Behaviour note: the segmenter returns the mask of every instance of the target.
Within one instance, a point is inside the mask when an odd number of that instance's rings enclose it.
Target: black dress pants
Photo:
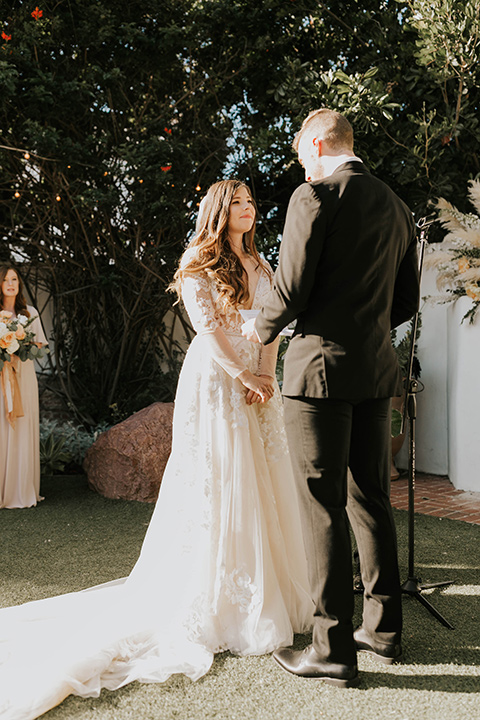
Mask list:
[[[402,625],[401,592],[398,569],[396,535],[389,497],[391,444],[390,433],[390,399],[373,399],[356,403],[342,400],[285,397],[285,417],[290,451],[298,490],[312,594],[316,606],[313,631],[313,644],[321,659],[351,665],[357,663],[353,634],[354,601],[349,523],[352,527],[359,550],[362,578],[365,587],[362,626],[379,643],[392,644],[400,641]]]

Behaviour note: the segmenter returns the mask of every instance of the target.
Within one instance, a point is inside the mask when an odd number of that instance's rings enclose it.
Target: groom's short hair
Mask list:
[[[353,129],[350,123],[343,115],[336,111],[325,108],[322,108],[311,112],[303,122],[301,128],[294,138],[293,145],[294,150],[298,152],[298,147],[301,137],[307,132],[312,134],[323,140],[334,150],[340,151],[344,150],[353,152]]]

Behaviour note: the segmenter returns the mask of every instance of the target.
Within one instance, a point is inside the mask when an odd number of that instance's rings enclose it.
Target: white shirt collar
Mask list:
[[[338,167],[346,162],[355,161],[362,163],[363,161],[359,158],[355,156],[343,155],[332,156],[328,155],[323,155],[322,160],[324,171],[324,177],[328,177],[333,174]]]

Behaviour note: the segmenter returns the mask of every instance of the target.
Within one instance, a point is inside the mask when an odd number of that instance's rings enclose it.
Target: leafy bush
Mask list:
[[[40,439],[40,453],[41,471],[42,475],[53,475],[64,471],[66,463],[70,462],[72,458],[71,454],[63,450],[65,439],[60,436],[52,434]]]
[[[51,475],[65,472],[77,472],[81,471],[84,458],[87,451],[101,433],[107,430],[109,426],[105,424],[98,425],[95,430],[88,430],[69,421],[61,422],[54,420],[43,420],[40,424],[40,452],[41,472],[45,475]]]
[[[406,332],[399,342],[397,342],[397,329],[391,330],[391,338],[392,344],[396,353],[402,375],[405,378],[408,372],[409,361],[411,346],[412,334],[414,321],[412,319]],[[420,336],[421,328],[421,315],[419,314],[418,318],[413,357],[412,370],[412,374],[414,378],[419,379],[421,372],[421,367],[417,355],[417,343]]]
[[[391,437],[394,438],[401,434],[401,430],[403,417],[402,413],[398,410],[392,407],[391,424]]]

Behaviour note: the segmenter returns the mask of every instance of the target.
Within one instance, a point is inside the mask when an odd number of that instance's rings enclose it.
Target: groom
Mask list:
[[[418,310],[419,290],[415,224],[410,210],[384,183],[371,175],[353,151],[353,130],[346,118],[334,111],[323,109],[312,112],[305,120],[293,143],[307,180],[292,195],[288,208],[274,287],[257,318],[244,324],[243,335],[255,342],[269,343],[294,319],[298,320],[285,360],[283,391],[287,431],[294,472],[297,480],[312,593],[315,605],[312,644],[302,651],[281,648],[273,656],[284,669],[296,675],[320,679],[345,688],[358,683],[356,650],[365,650],[386,665],[401,659],[402,612],[395,529],[389,497],[390,463],[390,398],[401,393],[402,384],[396,357],[390,341],[390,329],[409,319]],[[349,521],[353,529],[359,549],[363,584],[365,588],[362,625],[354,632],[352,621],[354,606]]]

